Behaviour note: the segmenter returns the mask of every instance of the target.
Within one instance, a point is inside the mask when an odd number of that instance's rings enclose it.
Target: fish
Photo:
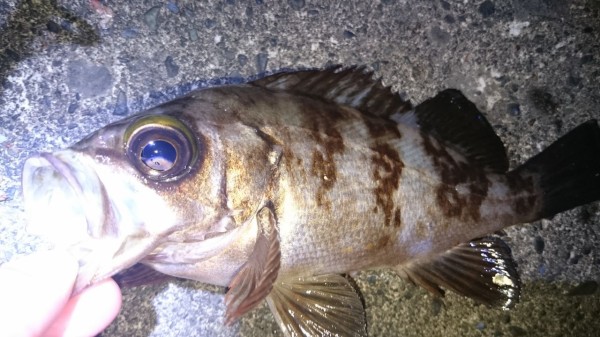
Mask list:
[[[101,128],[65,150],[31,156],[23,166],[22,187],[30,231],[43,236],[79,260],[76,292],[111,276],[133,284],[151,280],[157,274],[183,278],[225,287],[225,323],[230,324],[266,300],[284,336],[367,336],[367,322],[360,294],[351,277],[360,270],[394,269],[401,277],[439,296],[450,290],[486,305],[510,309],[519,299],[521,282],[508,245],[504,241],[500,231],[509,226],[536,221],[600,199],[600,129],[596,120],[584,122],[520,165],[511,170],[504,145],[482,113],[457,89],[447,89],[415,106],[385,85],[364,67],[335,66],[330,68],[281,72],[245,83],[201,89]]]

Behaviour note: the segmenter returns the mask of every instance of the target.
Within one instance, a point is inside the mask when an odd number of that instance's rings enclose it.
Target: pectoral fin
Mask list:
[[[258,212],[257,217],[259,230],[257,240],[253,251],[249,259],[235,276],[228,287],[228,291],[225,297],[226,311],[226,315],[225,320],[226,324],[230,324],[238,318],[253,308],[269,294],[277,277],[280,266],[280,248],[275,216],[271,208],[266,206]]]
[[[268,304],[285,336],[293,337],[312,336],[367,336],[365,312],[358,293],[347,279],[340,275],[326,275],[291,279],[276,283],[267,299]]]
[[[442,287],[471,298],[478,302],[488,305],[501,306],[506,309],[512,307],[518,300],[520,292],[520,280],[508,246],[498,237],[486,237],[462,244],[434,258],[428,260],[412,262],[397,268],[398,273],[405,278],[437,295],[443,295]]]

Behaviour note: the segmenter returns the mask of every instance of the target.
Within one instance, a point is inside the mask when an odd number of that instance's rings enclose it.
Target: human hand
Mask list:
[[[30,337],[85,336],[94,336],[103,330],[115,318],[121,307],[121,291],[112,279],[105,280],[88,288],[70,298],[78,269],[77,263],[68,253],[53,251],[36,253],[13,260],[0,266],[0,315],[2,322],[0,326],[0,336]]]

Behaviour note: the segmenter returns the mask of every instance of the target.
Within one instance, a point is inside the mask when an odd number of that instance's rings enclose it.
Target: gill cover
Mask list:
[[[151,180],[164,182],[176,180],[191,170],[194,164],[198,162],[202,145],[191,130],[177,118],[166,115],[143,116],[131,124],[124,133],[124,147],[129,160],[139,172]]]

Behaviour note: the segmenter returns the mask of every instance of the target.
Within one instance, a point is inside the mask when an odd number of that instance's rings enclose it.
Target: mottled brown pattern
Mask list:
[[[518,171],[513,171],[508,174],[507,184],[512,193],[517,193],[521,192],[534,193],[534,180],[532,176],[524,176]]]
[[[521,196],[517,198],[516,199],[513,206],[513,209],[516,214],[520,216],[525,216],[531,213],[535,205],[536,201],[536,197],[533,195],[529,195],[525,196]]]
[[[332,118],[322,118],[325,116],[321,116],[313,121],[313,137],[319,146],[314,149],[311,160],[311,174],[316,177],[320,182],[315,195],[318,206],[330,207],[330,202],[324,194],[333,187],[337,180],[337,169],[334,157],[336,153],[342,153],[344,149],[344,144],[342,136],[331,119]],[[327,115],[327,117],[334,117],[333,120],[339,118],[339,112],[331,111]]]
[[[425,151],[432,159],[434,166],[440,174],[442,182],[438,187],[436,193],[436,200],[442,211],[447,217],[458,217],[462,219],[469,219],[476,222],[481,220],[480,207],[487,195],[490,183],[484,171],[476,165],[472,165],[455,161],[448,151],[446,147],[440,144],[439,149],[434,145],[432,140],[427,134],[422,134],[423,144]],[[456,188],[458,184],[465,184],[469,191],[467,195],[461,195]]]
[[[390,122],[377,121],[375,122],[369,119],[370,118],[366,118],[363,120],[370,134],[374,138],[386,138],[391,139],[396,138],[400,139],[401,135],[397,125],[390,121]]]
[[[399,186],[400,179],[404,165],[400,158],[399,153],[388,144],[380,144],[370,148],[374,153],[371,158],[373,165],[373,176],[374,180],[377,185],[373,190],[377,206],[376,210],[381,209],[384,215],[384,222],[385,226],[390,226],[399,227],[401,224],[400,211],[399,207],[395,209],[394,195]]]
[[[377,248],[384,248],[394,243],[394,241],[393,237],[388,234],[386,234],[379,239],[377,243]]]
[[[524,176],[519,171],[508,173],[507,185],[513,195],[522,195],[514,199],[512,207],[515,213],[520,216],[526,216],[531,214],[538,198],[535,197],[535,184],[532,176]]]

